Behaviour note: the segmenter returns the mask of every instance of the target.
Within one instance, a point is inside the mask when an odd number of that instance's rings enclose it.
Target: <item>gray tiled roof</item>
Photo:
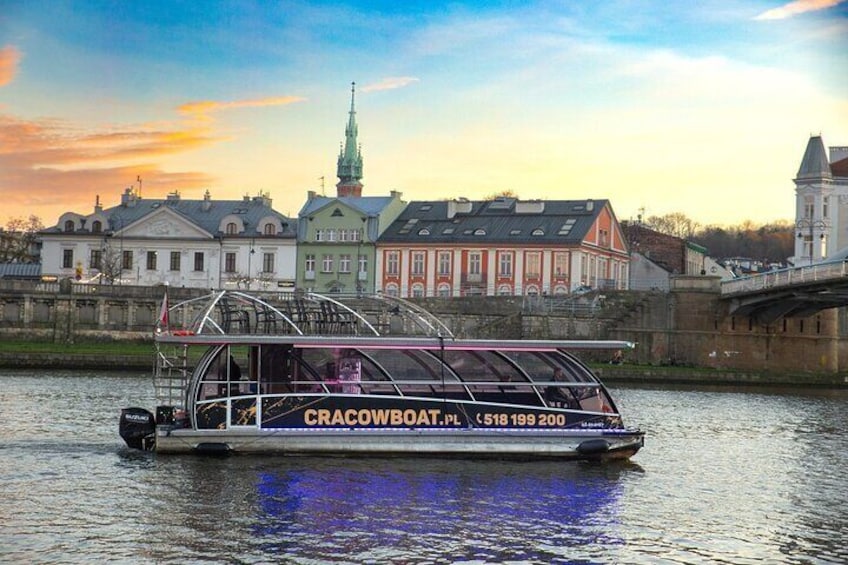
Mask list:
[[[0,278],[34,279],[40,278],[41,274],[41,263],[0,263]]]
[[[103,229],[115,231],[128,226],[163,207],[167,208],[212,234],[217,234],[223,218],[228,215],[235,214],[241,218],[245,225],[245,233],[239,235],[246,236],[256,233],[256,227],[261,219],[270,216],[280,219],[283,226],[283,232],[276,235],[280,237],[296,237],[296,220],[288,218],[267,205],[264,199],[258,197],[239,200],[192,200],[171,198],[163,199],[139,199],[131,206],[123,204],[103,210],[102,214],[108,218],[109,226]],[[58,225],[43,231],[48,232],[61,232],[63,227]],[[204,204],[208,204],[208,209],[204,209]]]
[[[820,136],[814,136],[809,139],[796,179],[806,178],[831,177],[831,170],[823,141]]]
[[[501,198],[491,201],[470,201],[471,211],[467,213],[456,213],[452,218],[448,218],[449,201],[414,201],[409,203],[404,211],[382,234],[378,240],[382,243],[456,243],[482,241],[487,243],[528,244],[552,243],[570,245],[582,242],[601,210],[608,204],[608,200],[582,200],[522,202],[521,206],[538,207],[537,211],[517,212],[515,198]]]
[[[299,217],[304,217],[317,211],[334,202],[341,202],[348,206],[369,216],[378,216],[383,210],[383,209],[393,201],[393,197],[389,196],[383,197],[327,197],[322,196],[309,199],[307,201],[299,213]]]

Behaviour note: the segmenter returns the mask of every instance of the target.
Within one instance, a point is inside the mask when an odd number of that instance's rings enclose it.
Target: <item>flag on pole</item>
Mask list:
[[[167,287],[163,298],[160,310],[157,329],[160,332],[169,332],[169,309]]]

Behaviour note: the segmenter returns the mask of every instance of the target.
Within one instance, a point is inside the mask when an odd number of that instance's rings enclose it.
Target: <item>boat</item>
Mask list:
[[[577,356],[578,352],[632,348],[631,342],[598,340],[501,340],[456,338],[443,321],[410,301],[385,295],[326,295],[299,292],[265,293],[222,290],[170,306],[165,295],[154,338],[157,360],[154,371],[155,413],[139,406],[121,409],[119,433],[130,448],[173,453],[463,457],[468,458],[609,460],[630,458],[644,445],[644,431],[626,427],[610,392]]]

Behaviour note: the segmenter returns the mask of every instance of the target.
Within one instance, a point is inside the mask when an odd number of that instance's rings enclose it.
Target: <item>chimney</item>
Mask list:
[[[138,199],[132,187],[127,187],[121,197],[121,205],[125,207],[134,207],[136,204]]]
[[[472,202],[462,197],[457,199],[448,201],[447,212],[447,218],[451,219],[458,214],[466,214],[472,212]]]

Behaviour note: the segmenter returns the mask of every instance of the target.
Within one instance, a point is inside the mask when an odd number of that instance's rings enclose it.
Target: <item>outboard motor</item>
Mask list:
[[[146,409],[135,407],[121,409],[119,428],[120,436],[124,439],[125,443],[131,448],[140,449],[149,449],[152,445],[152,440],[155,436],[156,425],[153,414]]]

